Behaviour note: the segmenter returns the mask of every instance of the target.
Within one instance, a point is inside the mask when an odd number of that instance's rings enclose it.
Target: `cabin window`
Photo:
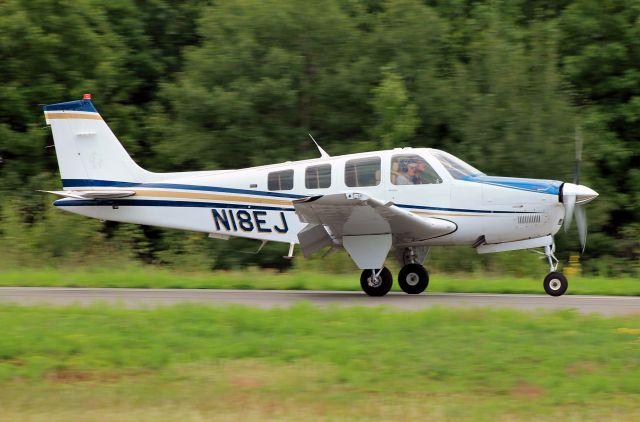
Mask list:
[[[293,189],[293,182],[294,174],[293,170],[285,170],[283,171],[272,172],[268,174],[268,189],[273,191],[282,190],[289,190]]]
[[[414,154],[407,154],[403,155],[396,155],[392,157],[391,164],[391,182],[395,185],[437,184],[442,182],[439,176],[427,162],[424,158]]]
[[[310,189],[329,188],[331,185],[331,164],[325,164],[323,165],[311,166],[306,168],[305,175],[305,188]]]
[[[357,187],[376,186],[380,184],[381,166],[381,159],[378,157],[370,157],[366,158],[356,159],[347,161],[345,165],[345,184],[349,187]]]

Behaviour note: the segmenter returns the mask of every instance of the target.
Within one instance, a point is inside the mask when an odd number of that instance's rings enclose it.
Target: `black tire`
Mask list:
[[[387,294],[390,290],[392,286],[393,280],[391,272],[387,267],[383,267],[383,268],[379,275],[378,280],[372,280],[373,278],[372,270],[369,269],[363,270],[360,279],[362,289],[367,295],[379,297]],[[373,270],[377,272],[379,270]]]
[[[545,278],[543,284],[545,292],[549,295],[557,297],[563,295],[567,290],[568,286],[568,282],[566,277],[562,273],[554,271],[548,274]]]
[[[408,294],[420,294],[427,288],[429,281],[429,276],[427,270],[421,264],[406,264],[400,271],[398,277],[398,284],[403,291]]]

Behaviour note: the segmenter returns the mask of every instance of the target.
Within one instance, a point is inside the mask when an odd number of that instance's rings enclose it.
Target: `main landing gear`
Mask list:
[[[385,296],[390,290],[393,283],[393,278],[391,272],[386,266],[381,269],[375,269],[371,270],[367,269],[363,270],[360,279],[362,289],[368,296]],[[403,267],[399,273],[398,280],[398,284],[403,291],[408,294],[420,294],[427,288],[429,281],[428,271],[422,265],[413,263]]]
[[[568,290],[568,282],[566,277],[562,273],[557,271],[558,260],[554,255],[554,250],[553,246],[545,246],[544,255],[547,257],[550,269],[550,273],[545,278],[543,282],[543,286],[546,293],[551,296],[561,296]]]
[[[429,281],[428,271],[422,265],[415,263],[411,263],[404,266],[399,273],[398,280],[398,284],[403,291],[408,294],[420,294],[427,288]]]
[[[427,271],[424,266],[418,263],[423,261],[427,252],[426,248],[417,251],[413,248],[407,248],[400,251],[398,257],[404,265],[400,271],[398,277],[398,284],[403,291],[408,294],[420,294],[427,288],[429,281],[429,276]],[[370,296],[384,296],[390,291],[393,281],[392,275],[390,271],[386,266],[381,269],[364,269],[361,275],[361,286],[364,292]]]
[[[362,289],[368,296],[384,296],[389,292],[392,286],[393,280],[391,272],[387,267],[382,267],[384,268],[371,270],[367,269],[363,270],[360,279]]]
[[[399,262],[403,264],[398,276],[398,284],[403,291],[408,294],[420,294],[427,288],[429,281],[429,276],[427,271],[421,263],[425,260],[429,250],[427,247],[408,247],[397,251],[396,257]]]

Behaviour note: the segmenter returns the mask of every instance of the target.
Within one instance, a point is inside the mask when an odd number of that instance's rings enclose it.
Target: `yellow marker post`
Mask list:
[[[564,269],[564,273],[568,276],[571,276],[580,275],[581,271],[581,268],[580,259],[579,255],[571,255],[569,259],[569,262],[568,266]]]

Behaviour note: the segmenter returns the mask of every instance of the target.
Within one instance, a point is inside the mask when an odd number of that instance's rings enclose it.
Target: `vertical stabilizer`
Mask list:
[[[122,145],[94,107],[89,93],[81,100],[43,106],[47,124],[51,126],[59,168],[64,186],[92,185],[91,180],[102,180],[139,183],[144,182],[149,178],[150,173],[138,166],[129,155]]]

